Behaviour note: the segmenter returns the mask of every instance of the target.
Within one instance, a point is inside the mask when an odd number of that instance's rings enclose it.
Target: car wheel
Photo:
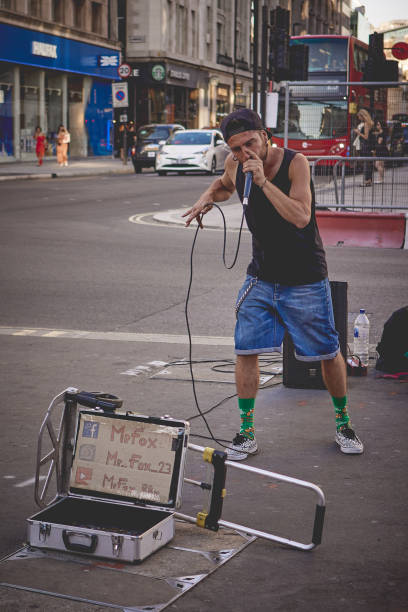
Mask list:
[[[216,159],[214,156],[212,159],[211,166],[211,170],[207,173],[214,176],[216,172]]]
[[[165,171],[157,171],[159,176],[166,176],[167,172]]]
[[[142,173],[142,167],[137,165],[135,165],[134,168],[136,174],[138,174]]]

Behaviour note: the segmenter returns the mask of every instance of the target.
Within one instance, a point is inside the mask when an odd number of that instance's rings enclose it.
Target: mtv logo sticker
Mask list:
[[[84,421],[82,436],[84,437],[91,438],[98,438],[99,432],[99,423],[97,423],[90,421]]]

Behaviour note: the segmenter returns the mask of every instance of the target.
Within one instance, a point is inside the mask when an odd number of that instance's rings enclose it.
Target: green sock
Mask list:
[[[347,396],[342,397],[338,398],[332,396],[332,400],[335,408],[335,412],[336,424],[337,432],[345,428],[349,425],[350,420],[347,409]]]
[[[240,410],[241,422],[240,433],[246,437],[250,439],[254,439],[255,435],[254,430],[254,412],[255,398],[245,399],[247,398],[238,398],[238,405]]]

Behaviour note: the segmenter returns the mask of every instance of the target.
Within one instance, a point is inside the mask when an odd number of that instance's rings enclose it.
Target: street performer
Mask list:
[[[202,228],[202,218],[212,207],[212,203],[226,201],[236,190],[242,203],[246,174],[252,173],[253,181],[248,203],[244,208],[247,225],[252,235],[253,251],[246,278],[237,298],[237,318],[235,332],[235,348],[236,358],[235,375],[241,421],[241,427],[227,451],[230,460],[242,460],[258,451],[254,426],[254,408],[259,382],[258,354],[280,351],[285,330],[289,333],[295,347],[295,357],[302,361],[321,361],[323,378],[335,407],[336,429],[335,440],[344,454],[363,453],[363,444],[351,426],[347,404],[346,369],[335,327],[325,253],[316,223],[314,189],[307,160],[303,155],[292,150],[271,146],[259,115],[250,109],[239,109],[226,116],[221,123],[221,130],[232,152],[227,158],[223,175],[217,178],[185,214],[187,227],[195,218]]]

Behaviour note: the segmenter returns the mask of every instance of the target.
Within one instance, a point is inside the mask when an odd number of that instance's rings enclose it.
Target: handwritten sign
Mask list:
[[[173,472],[178,439],[178,428],[127,419],[110,418],[104,415],[83,413],[80,419],[76,450],[71,473],[71,488],[89,490],[163,504],[169,503],[171,481]]]

